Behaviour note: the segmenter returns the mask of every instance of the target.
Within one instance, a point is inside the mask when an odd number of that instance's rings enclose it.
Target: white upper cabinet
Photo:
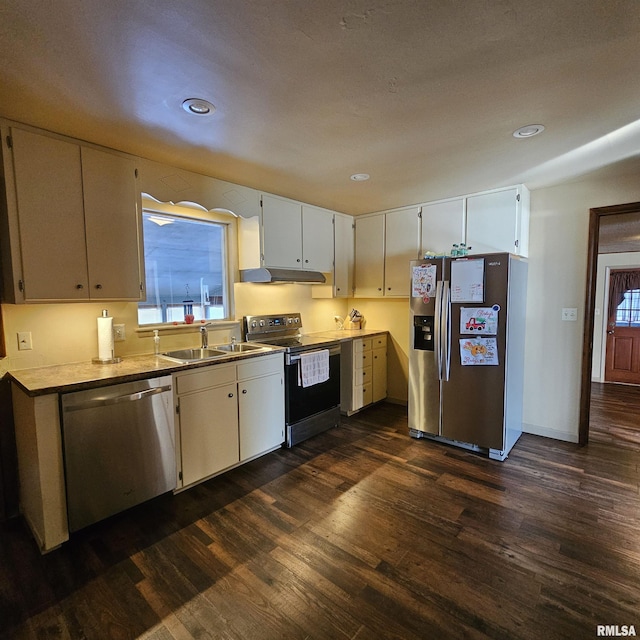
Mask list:
[[[466,200],[467,210],[467,225],[466,244],[472,248],[470,253],[508,252],[523,256],[528,256],[529,214],[529,190],[523,185],[469,196]]]
[[[302,269],[329,272],[333,269],[334,252],[333,245],[333,212],[279,197],[265,194],[262,198],[262,266],[269,267]]]
[[[4,247],[5,295],[12,303],[103,299],[140,300],[143,279],[141,271],[138,201],[134,160],[130,157],[79,145],[73,141],[12,127],[9,135],[3,135],[4,154],[7,206],[5,225],[8,231],[9,245]]]
[[[409,297],[410,291],[409,262],[418,258],[420,250],[420,207],[409,207],[404,209],[386,213],[385,219],[384,294],[388,296]]]
[[[143,262],[140,258],[140,217],[138,213],[139,192],[136,188],[136,167],[133,159],[89,148],[81,148],[84,195],[85,223],[90,294],[90,299],[119,299],[138,300],[141,296]]]
[[[302,246],[303,268],[323,272],[332,272],[334,265],[334,213],[330,211],[309,205],[302,204]]]
[[[296,202],[268,195],[262,195],[262,212],[263,266],[302,269],[302,225],[301,204]]]
[[[334,221],[335,223],[334,230],[335,269],[334,274],[334,297],[351,297],[353,293],[354,249],[354,219],[350,216],[339,214],[335,214]]]
[[[419,258],[420,244],[420,207],[405,208],[365,217],[355,217],[355,297],[408,297],[410,292],[409,261]]]
[[[465,243],[465,198],[458,198],[450,200],[446,200],[422,205],[421,254],[430,251],[440,255],[450,254],[453,244]]]
[[[355,255],[354,278],[354,297],[382,297],[384,293],[384,257],[385,215],[375,215],[355,218]]]

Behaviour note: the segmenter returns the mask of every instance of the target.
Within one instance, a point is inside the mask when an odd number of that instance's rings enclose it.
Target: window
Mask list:
[[[231,317],[228,274],[228,224],[218,221],[169,213],[144,210],[143,215],[144,254],[146,277],[146,301],[138,304],[138,320],[140,325],[207,320],[223,320]]]
[[[623,301],[618,305],[616,313],[616,326],[621,327],[640,327],[640,289],[633,289],[625,291]]]

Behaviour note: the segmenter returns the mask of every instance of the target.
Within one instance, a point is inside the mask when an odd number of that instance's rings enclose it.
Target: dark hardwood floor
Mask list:
[[[620,447],[640,452],[640,386],[605,383],[592,383],[591,388],[590,423],[590,440],[594,442],[615,444]]]
[[[384,403],[349,419],[341,426],[289,450],[278,451],[176,496],[167,495],[73,535],[71,542],[42,557],[19,519],[4,524],[0,530],[0,622],[2,638],[131,638],[338,639],[545,638],[596,638],[598,625],[633,625],[640,634],[640,541],[639,450],[614,445],[594,433],[587,448],[524,434],[505,463],[496,462],[462,450],[408,437],[405,409]]]

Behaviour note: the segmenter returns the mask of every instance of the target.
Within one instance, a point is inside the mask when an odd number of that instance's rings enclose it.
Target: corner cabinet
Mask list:
[[[183,489],[207,479],[224,471],[280,447],[284,441],[284,362],[282,352],[227,364],[214,365],[175,374],[174,385],[177,433],[176,437],[177,487]]]
[[[99,300],[141,300],[144,281],[140,247],[139,195],[135,163],[132,157],[78,144],[71,140],[2,124],[3,167],[6,193],[6,208],[3,212],[4,242],[3,247],[5,298],[10,302],[84,301]]]

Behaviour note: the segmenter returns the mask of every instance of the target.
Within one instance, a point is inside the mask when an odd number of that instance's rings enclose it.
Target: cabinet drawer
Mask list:
[[[175,385],[177,394],[183,394],[221,385],[235,382],[235,365],[229,364],[227,365],[217,365],[189,372],[177,374],[175,378]]]
[[[372,354],[371,349],[370,351],[362,353],[359,357],[357,361],[357,368],[363,368],[372,365]]]
[[[245,380],[251,378],[259,377],[273,373],[282,373],[284,369],[284,357],[283,353],[277,353],[275,354],[262,356],[254,358],[238,363],[237,368],[237,372],[238,380]]]
[[[368,366],[363,368],[354,370],[354,385],[363,385],[372,380],[372,366]]]
[[[372,403],[372,383],[368,382],[362,386],[362,407]]]
[[[353,342],[353,351],[356,355],[364,352],[372,350],[372,338],[356,338]]]
[[[387,344],[387,336],[385,335],[379,335],[381,336],[376,336],[372,338],[373,344],[372,348],[375,349],[382,348],[386,348]]]

